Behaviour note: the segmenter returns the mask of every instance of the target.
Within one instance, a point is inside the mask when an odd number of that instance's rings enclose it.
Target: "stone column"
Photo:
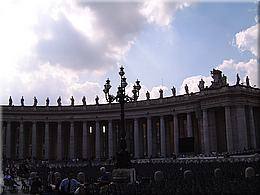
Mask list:
[[[179,132],[178,121],[178,117],[176,113],[173,115],[174,127],[174,153],[177,154],[179,153]]]
[[[230,108],[229,106],[225,106],[225,119],[226,133],[227,149],[228,152],[232,152],[233,150],[233,137],[232,128],[231,115]]]
[[[190,112],[188,113],[187,114],[187,137],[193,137],[192,121],[192,116]]]
[[[210,151],[217,151],[218,145],[217,140],[217,136],[216,121],[215,116],[216,118],[215,111],[213,110],[208,110],[208,121],[209,137],[209,145]]]
[[[238,106],[236,107],[237,121],[237,126],[238,130],[237,134],[238,132],[239,148],[237,149],[242,150],[245,148],[247,149],[248,148],[247,135],[247,128],[246,121],[245,110],[244,106]]]
[[[162,157],[166,157],[166,148],[165,129],[164,117],[162,116],[160,116],[160,139],[161,151],[161,155]]]
[[[11,133],[11,122],[9,121],[7,121],[6,137],[6,158],[11,158],[11,146],[13,143],[12,144]]]
[[[45,143],[44,141],[45,145],[45,159],[49,159],[49,144],[50,146],[49,140],[50,142],[49,135],[49,123],[47,122],[45,122]]]
[[[108,148],[109,158],[112,159],[113,157],[114,152],[113,149],[113,131],[112,124],[112,120],[109,120],[108,123]]]
[[[24,128],[23,123],[24,122],[20,121],[19,137],[19,159],[23,159],[24,157]]]
[[[62,124],[59,120],[58,124],[57,135],[57,160],[62,160],[62,142],[61,127]]]
[[[148,153],[148,157],[149,159],[152,155],[152,121],[150,116],[148,116],[147,119],[147,141]]]
[[[209,136],[208,121],[208,114],[207,109],[204,109],[203,112],[203,147],[201,148],[204,148],[204,153],[209,153]]]
[[[37,135],[36,128],[36,123],[37,125],[36,121],[33,121],[32,126],[32,158],[36,157],[37,153],[37,137],[36,133]]]
[[[95,137],[95,146],[96,152],[95,150],[96,159],[98,159],[99,161],[101,152],[100,143],[100,126],[99,121],[96,121]]]
[[[83,121],[83,125],[82,134],[83,134],[82,139],[82,155],[83,159],[87,159],[88,157],[88,147],[87,149],[88,145],[87,147],[88,141],[88,137],[87,122],[85,121]]]
[[[251,106],[249,106],[249,121],[250,129],[250,133],[251,147],[254,149],[256,149],[256,132],[254,118],[253,107]]]
[[[139,158],[140,157],[139,144],[139,129],[138,120],[136,117],[134,120],[134,156],[135,158]]]
[[[69,147],[69,155],[70,159],[74,159],[75,157],[75,138],[74,134],[75,136],[74,127],[74,123],[72,120],[70,123],[70,132]]]

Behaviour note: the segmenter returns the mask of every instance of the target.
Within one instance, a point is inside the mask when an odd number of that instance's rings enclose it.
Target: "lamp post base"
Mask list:
[[[119,169],[114,169],[112,173],[113,181],[114,182],[118,184],[127,184],[131,183],[132,184],[136,182],[136,172],[134,168],[127,169],[123,169],[117,168]]]
[[[116,167],[120,169],[126,169],[131,167],[131,164],[129,152],[126,150],[121,150],[121,151],[117,153],[117,158]]]

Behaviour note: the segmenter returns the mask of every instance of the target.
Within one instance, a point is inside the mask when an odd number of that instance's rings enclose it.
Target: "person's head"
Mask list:
[[[85,174],[83,172],[79,172],[77,175],[77,179],[82,183],[86,182],[85,181]]]
[[[73,173],[70,172],[68,175],[68,179],[72,179],[73,177]]]
[[[100,173],[103,174],[107,171],[106,170],[105,167],[101,167],[100,169]]]

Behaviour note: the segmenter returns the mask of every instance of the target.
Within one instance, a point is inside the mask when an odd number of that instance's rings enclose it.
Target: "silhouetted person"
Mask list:
[[[49,106],[50,101],[48,97],[47,96],[46,102],[46,106]]]
[[[32,181],[31,187],[30,194],[40,194],[42,190],[42,183],[39,177],[40,176],[37,176],[33,178]]]
[[[11,95],[9,98],[9,106],[12,106],[13,101],[12,100]]]
[[[22,95],[21,102],[21,106],[24,106],[24,99]]]
[[[73,178],[73,174],[71,173],[69,173],[67,178],[63,179],[60,184],[59,189],[62,193],[62,194],[66,195],[64,194],[74,194],[74,193],[79,186],[80,184],[77,180]]]

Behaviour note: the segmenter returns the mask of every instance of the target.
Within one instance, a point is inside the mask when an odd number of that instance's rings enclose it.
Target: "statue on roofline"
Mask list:
[[[99,105],[99,99],[98,94],[95,99],[96,103],[96,105]]]
[[[33,106],[37,106],[37,104],[38,102],[36,97],[34,95],[34,102]]]
[[[71,101],[71,106],[74,106],[74,97],[72,95],[70,99]]]
[[[148,90],[146,93],[146,99],[149,100],[150,100],[150,94]]]
[[[86,106],[86,98],[87,97],[83,96],[82,101],[83,105]]]
[[[9,106],[12,106],[13,101],[12,100],[11,95],[9,98]]]
[[[161,89],[159,90],[160,96],[160,98],[163,98],[163,90]]]
[[[247,75],[246,77],[246,86],[249,87],[250,87],[249,77]]]
[[[240,78],[237,72],[236,79],[237,77],[236,84],[237,85],[239,85],[240,82]]]
[[[59,95],[59,98],[57,100],[58,106],[61,106],[61,97]]]
[[[185,90],[186,94],[189,94],[189,91],[187,83],[185,86]]]
[[[223,85],[226,86],[227,84],[227,79],[226,75],[223,74],[222,81]]]
[[[24,99],[22,95],[21,102],[21,106],[24,106]]]
[[[172,91],[172,95],[175,96],[176,96],[176,88],[173,86],[171,90]]]
[[[205,81],[201,78],[201,81],[200,79],[198,87],[200,91],[204,90],[205,86],[204,88]]]
[[[48,97],[47,96],[46,101],[46,105],[48,108],[50,101]]]
[[[212,72],[211,70],[211,75],[213,79],[214,80],[210,82],[212,83],[210,87],[211,88],[220,88],[228,85],[227,81],[227,77],[223,74],[223,77],[222,75],[222,71],[215,69],[214,68]]]

